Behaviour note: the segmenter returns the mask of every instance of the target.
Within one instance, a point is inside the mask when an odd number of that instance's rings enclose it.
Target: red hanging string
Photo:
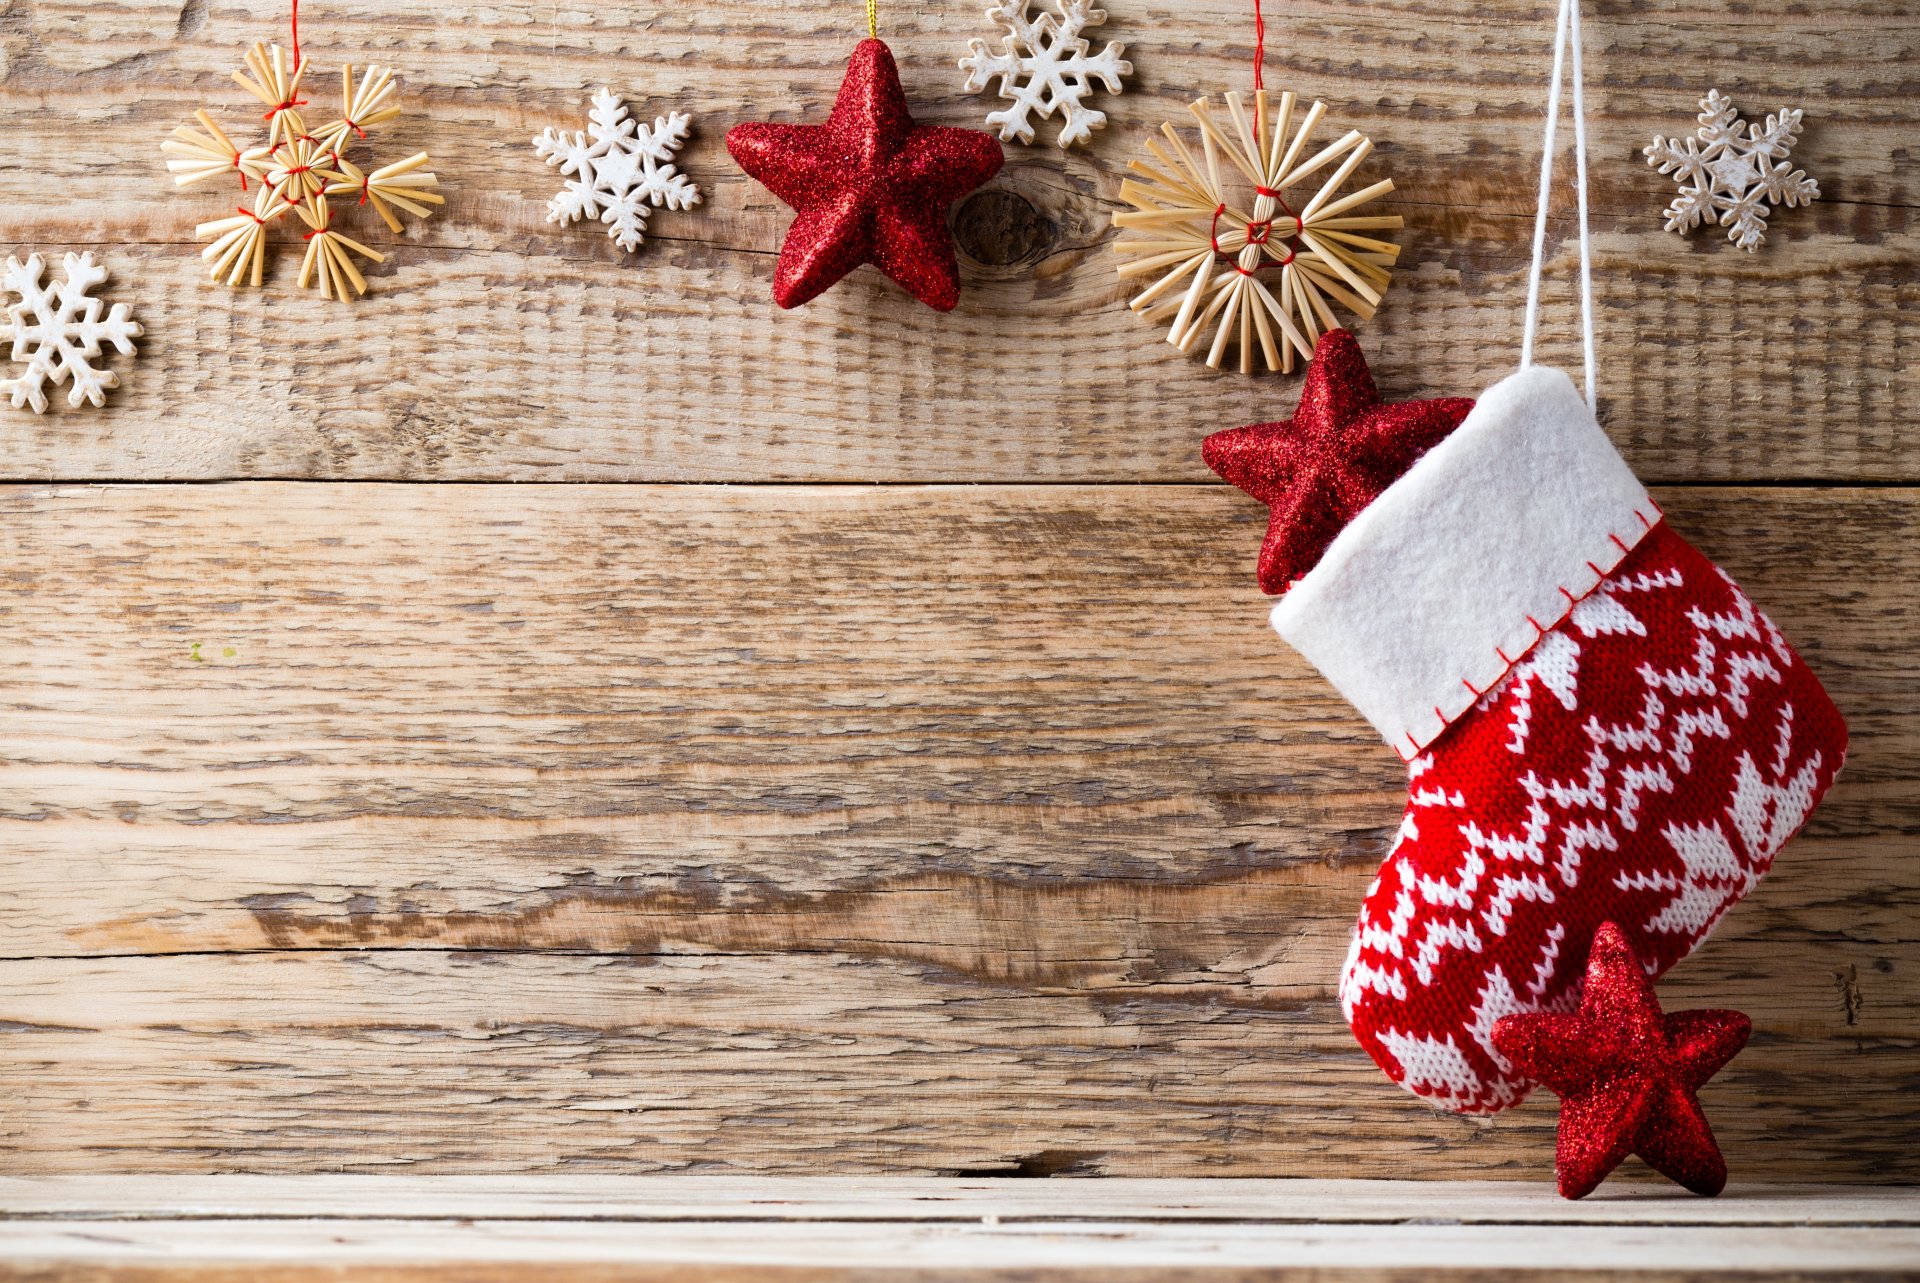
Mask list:
[[[297,78],[301,65],[298,29],[298,0],[291,0],[292,6],[291,28],[292,32],[292,47],[294,58],[294,73]],[[308,100],[302,100],[290,94],[286,100],[275,106],[263,115],[263,119],[272,122],[279,112],[308,104]]]
[[[1255,42],[1253,85],[1256,92],[1263,90],[1263,73],[1265,26],[1260,0],[1253,0],[1256,43]]]

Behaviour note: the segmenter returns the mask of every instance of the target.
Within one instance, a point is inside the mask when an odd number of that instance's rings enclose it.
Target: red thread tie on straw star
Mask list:
[[[1637,1154],[1652,1168],[1698,1194],[1716,1196],[1726,1185],[1728,1171],[1696,1093],[1745,1046],[1751,1031],[1750,1019],[1736,1010],[1699,1010],[1663,1014],[1642,962],[1618,927],[1608,921],[1595,933],[1577,1013],[1509,1015],[1496,1022],[1492,1035],[1495,1046],[1519,1071],[1561,1096],[1556,1162],[1559,1193],[1575,1200],[1593,1191],[1630,1154]]]
[[[303,69],[303,61],[300,50],[298,12],[298,0],[291,0],[290,37],[294,68],[294,86],[298,84],[299,74]],[[300,99],[295,96],[297,89],[290,89],[282,101],[264,114],[263,118],[271,123],[279,113],[301,106],[309,105],[309,100]]]

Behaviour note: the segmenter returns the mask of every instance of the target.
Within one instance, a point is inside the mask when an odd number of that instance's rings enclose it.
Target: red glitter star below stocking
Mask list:
[[[1520,1073],[1539,1081],[1562,1098],[1556,1161],[1559,1193],[1572,1200],[1590,1194],[1630,1153],[1638,1155],[1654,1169],[1696,1193],[1712,1196],[1724,1189],[1728,1172],[1695,1093],[1743,1048],[1751,1032],[1748,1017],[1735,1010],[1693,1010],[1664,1015],[1642,962],[1620,929],[1608,921],[1595,934],[1577,1014],[1532,1014],[1504,1016],[1493,1028],[1493,1043]]]

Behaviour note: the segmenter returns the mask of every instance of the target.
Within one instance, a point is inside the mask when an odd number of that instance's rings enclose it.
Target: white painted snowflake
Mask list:
[[[1712,89],[1702,101],[1697,134],[1683,139],[1658,136],[1644,151],[1647,161],[1662,174],[1673,173],[1681,191],[1667,209],[1666,229],[1681,234],[1716,218],[1720,225],[1730,227],[1727,239],[1751,253],[1764,242],[1769,203],[1791,207],[1810,203],[1819,196],[1818,185],[1801,170],[1791,168],[1787,158],[1801,126],[1802,110],[1795,109],[1767,115],[1763,126],[1741,121],[1732,103]]]
[[[117,374],[90,361],[101,355],[103,342],[110,342],[122,355],[136,352],[131,339],[142,334],[142,327],[130,319],[126,304],[117,302],[103,318],[103,302],[88,292],[108,278],[106,269],[95,264],[91,253],[67,254],[64,259],[65,280],[57,286],[42,283],[45,261],[33,253],[25,263],[9,256],[0,286],[21,299],[9,307],[0,337],[12,337],[11,360],[26,363],[25,373],[0,381],[0,390],[8,393],[15,408],[30,404],[37,414],[48,409],[45,385],[72,382],[68,402],[75,407],[88,400],[97,407],[105,404],[105,391],[118,385]]]
[[[1032,143],[1034,132],[1030,112],[1049,120],[1058,109],[1066,116],[1056,142],[1063,148],[1090,140],[1091,131],[1104,125],[1107,114],[1084,104],[1094,90],[1093,81],[1102,81],[1110,94],[1122,92],[1121,77],[1131,74],[1132,64],[1122,58],[1124,44],[1110,42],[1098,56],[1089,56],[1090,45],[1081,33],[1106,21],[1106,13],[1086,0],[1055,0],[1055,12],[1045,12],[1035,21],[1028,16],[1029,0],[1004,0],[986,11],[987,19],[1008,28],[1000,50],[993,53],[983,39],[969,40],[971,54],[958,62],[969,74],[963,91],[979,94],[998,76],[1000,98],[1013,100],[1010,107],[987,114],[988,128],[999,126],[1001,139]]]
[[[609,223],[609,234],[625,251],[632,252],[641,245],[651,207],[687,209],[701,200],[700,191],[671,163],[691,128],[688,114],[677,112],[657,118],[650,129],[630,118],[623,100],[604,87],[594,96],[588,132],[570,134],[550,127],[532,141],[537,153],[570,177],[562,191],[549,202],[549,222],[567,222],[587,216]]]

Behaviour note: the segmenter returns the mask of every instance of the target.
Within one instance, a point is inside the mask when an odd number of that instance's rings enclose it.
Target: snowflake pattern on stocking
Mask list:
[[[1059,110],[1065,119],[1056,141],[1061,148],[1090,141],[1091,131],[1104,125],[1107,114],[1085,105],[1097,79],[1111,94],[1122,92],[1122,77],[1131,74],[1132,64],[1122,58],[1124,44],[1110,42],[1099,54],[1090,56],[1090,45],[1082,32],[1105,22],[1107,14],[1086,0],[1055,0],[1056,8],[1034,19],[1029,16],[1029,0],[1005,0],[986,11],[987,19],[1008,29],[1000,50],[992,51],[983,39],[969,40],[970,55],[959,60],[959,67],[969,73],[963,88],[968,93],[981,93],[997,76],[1000,96],[1014,105],[987,114],[988,128],[999,127],[1001,141],[1033,142],[1032,114],[1048,120]]]
[[[671,112],[648,127],[632,119],[623,100],[604,87],[593,98],[588,131],[570,133],[550,127],[532,141],[536,153],[569,177],[561,192],[549,201],[548,222],[566,222],[591,217],[609,224],[608,233],[624,251],[639,249],[652,207],[687,210],[702,199],[698,189],[672,162],[689,134],[691,119],[686,113]]]
[[[1801,126],[1802,110],[1784,110],[1767,116],[1763,126],[1741,121],[1732,103],[1712,89],[1702,101],[1698,130],[1692,137],[1668,139],[1657,134],[1643,154],[1661,174],[1673,174],[1681,189],[1666,211],[1666,230],[1683,234],[1711,220],[1730,228],[1727,239],[1751,253],[1764,242],[1769,205],[1808,205],[1820,195],[1817,184],[1801,170],[1791,168],[1788,157]]]
[[[1340,1001],[1354,1033],[1391,1079],[1437,1105],[1462,1112],[1491,1112],[1519,1102],[1529,1086],[1492,1044],[1492,1027],[1504,1015],[1575,1006],[1589,945],[1601,921],[1618,923],[1656,976],[1695,949],[1724,912],[1753,888],[1829,786],[1845,755],[1846,731],[1838,713],[1805,664],[1729,578],[1662,524],[1409,768],[1409,799],[1395,841],[1364,901],[1340,984]]]
[[[130,317],[127,304],[117,303],[103,316],[103,302],[88,292],[108,278],[106,268],[95,264],[91,253],[66,254],[63,265],[65,278],[58,286],[42,283],[46,263],[40,255],[33,254],[24,262],[9,256],[0,286],[21,299],[9,307],[0,337],[11,337],[11,360],[27,364],[24,373],[0,381],[0,391],[8,394],[15,409],[29,404],[37,414],[49,408],[44,386],[71,382],[68,403],[77,408],[85,401],[104,407],[106,390],[118,386],[118,375],[92,362],[109,342],[122,354],[131,355],[137,350],[131,340],[144,332]]]

